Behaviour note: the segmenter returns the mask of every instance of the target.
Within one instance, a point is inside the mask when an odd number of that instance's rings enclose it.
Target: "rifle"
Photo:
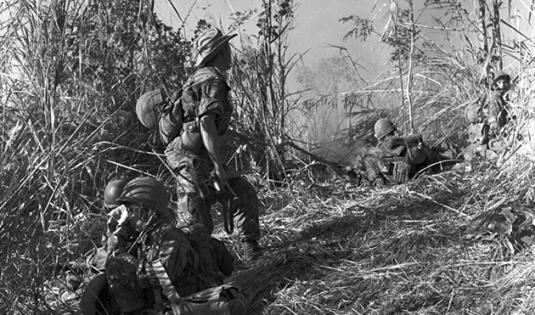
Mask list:
[[[212,175],[212,179],[213,185],[215,190],[227,200],[227,203],[222,202],[222,211],[224,222],[224,228],[228,235],[233,234],[234,228],[233,213],[231,207],[231,205],[239,200],[238,196],[229,184],[222,185],[219,179],[214,175]]]

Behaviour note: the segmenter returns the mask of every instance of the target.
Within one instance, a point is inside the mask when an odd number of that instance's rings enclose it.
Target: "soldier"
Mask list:
[[[430,148],[424,143],[421,136],[401,136],[397,129],[391,121],[385,118],[378,119],[374,126],[374,135],[377,140],[377,148],[380,149],[378,156],[390,164],[386,169],[385,176],[391,183],[402,183],[406,182],[420,171],[431,163],[432,156]]]
[[[117,208],[121,205],[118,200],[123,191],[124,187],[127,182],[125,179],[114,179],[109,182],[106,186],[103,195],[103,206],[106,213],[111,213],[113,209]],[[106,234],[102,236],[101,242],[102,246],[97,249],[95,255],[92,257],[91,266],[93,268],[97,271],[101,271],[105,270],[105,266],[108,255],[109,249],[113,248],[117,245],[114,243],[118,240],[110,233],[113,232],[108,230]]]
[[[167,146],[165,151],[168,164],[178,175],[179,197],[191,215],[191,224],[204,226],[210,234],[214,228],[210,212],[211,205],[217,201],[223,205],[226,231],[232,233],[234,216],[236,217],[244,248],[244,255],[246,262],[256,258],[262,253],[258,244],[260,235],[258,213],[259,202],[254,187],[246,180],[238,174],[225,169],[220,150],[222,139],[228,127],[233,108],[229,99],[229,88],[223,75],[231,66],[231,52],[229,40],[236,35],[224,35],[216,28],[210,28],[198,36],[196,43],[198,54],[196,62],[197,69],[184,85],[182,94],[162,116],[159,121],[160,136]]]
[[[499,72],[495,77],[492,83],[490,95],[484,94],[474,103],[467,107],[466,113],[466,117],[469,124],[468,130],[469,144],[463,151],[465,159],[470,160],[477,155],[492,160],[497,158],[499,152],[504,148],[504,143],[502,135],[502,131],[508,119],[508,114],[507,93],[510,88],[510,76],[503,72]]]
[[[508,112],[507,93],[511,86],[511,79],[509,75],[503,72],[499,72],[495,77],[493,81],[493,87],[490,99],[488,102],[488,107],[484,108],[485,115],[488,123],[491,137],[498,136],[508,119]]]
[[[223,279],[233,272],[233,260],[231,255],[222,243],[205,235],[189,235],[174,226],[174,212],[168,208],[169,195],[162,183],[149,177],[142,177],[131,180],[124,185],[122,181],[110,182],[105,192],[120,192],[120,197],[106,200],[116,206],[108,215],[108,237],[114,241],[108,241],[108,257],[105,264],[105,273],[98,275],[88,286],[91,292],[85,293],[80,306],[85,313],[125,313],[140,314],[147,310],[171,307],[168,303],[175,303],[173,295],[184,297],[208,288],[219,286],[223,283]]]

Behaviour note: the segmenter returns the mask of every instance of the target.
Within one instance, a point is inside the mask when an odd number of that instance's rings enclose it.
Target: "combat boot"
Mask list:
[[[252,261],[256,259],[261,256],[262,252],[261,253],[261,249],[256,240],[245,240],[244,242],[243,240],[244,252],[244,260],[247,261]]]

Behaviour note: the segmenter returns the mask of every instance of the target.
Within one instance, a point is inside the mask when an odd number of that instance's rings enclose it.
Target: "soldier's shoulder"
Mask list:
[[[197,84],[201,84],[205,82],[209,82],[213,80],[218,80],[225,81],[225,80],[222,74],[216,68],[212,67],[205,67],[197,69],[189,78],[187,84],[192,85]]]

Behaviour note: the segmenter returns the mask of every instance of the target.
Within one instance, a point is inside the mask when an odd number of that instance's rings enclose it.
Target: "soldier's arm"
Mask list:
[[[417,134],[416,135],[412,135],[400,137],[403,141],[410,145],[412,144],[416,144],[419,142],[423,141],[423,139],[421,135]]]
[[[403,155],[406,150],[406,147],[404,137],[396,136],[392,136],[394,137],[390,137],[386,138],[381,146],[381,148],[384,153],[383,157],[398,157],[402,155]]]
[[[215,121],[215,114],[209,113],[200,117],[200,127],[203,143],[214,165],[214,169],[215,173],[222,182],[226,185],[226,174],[224,170],[222,160],[221,153],[219,145],[221,142],[216,126]]]

